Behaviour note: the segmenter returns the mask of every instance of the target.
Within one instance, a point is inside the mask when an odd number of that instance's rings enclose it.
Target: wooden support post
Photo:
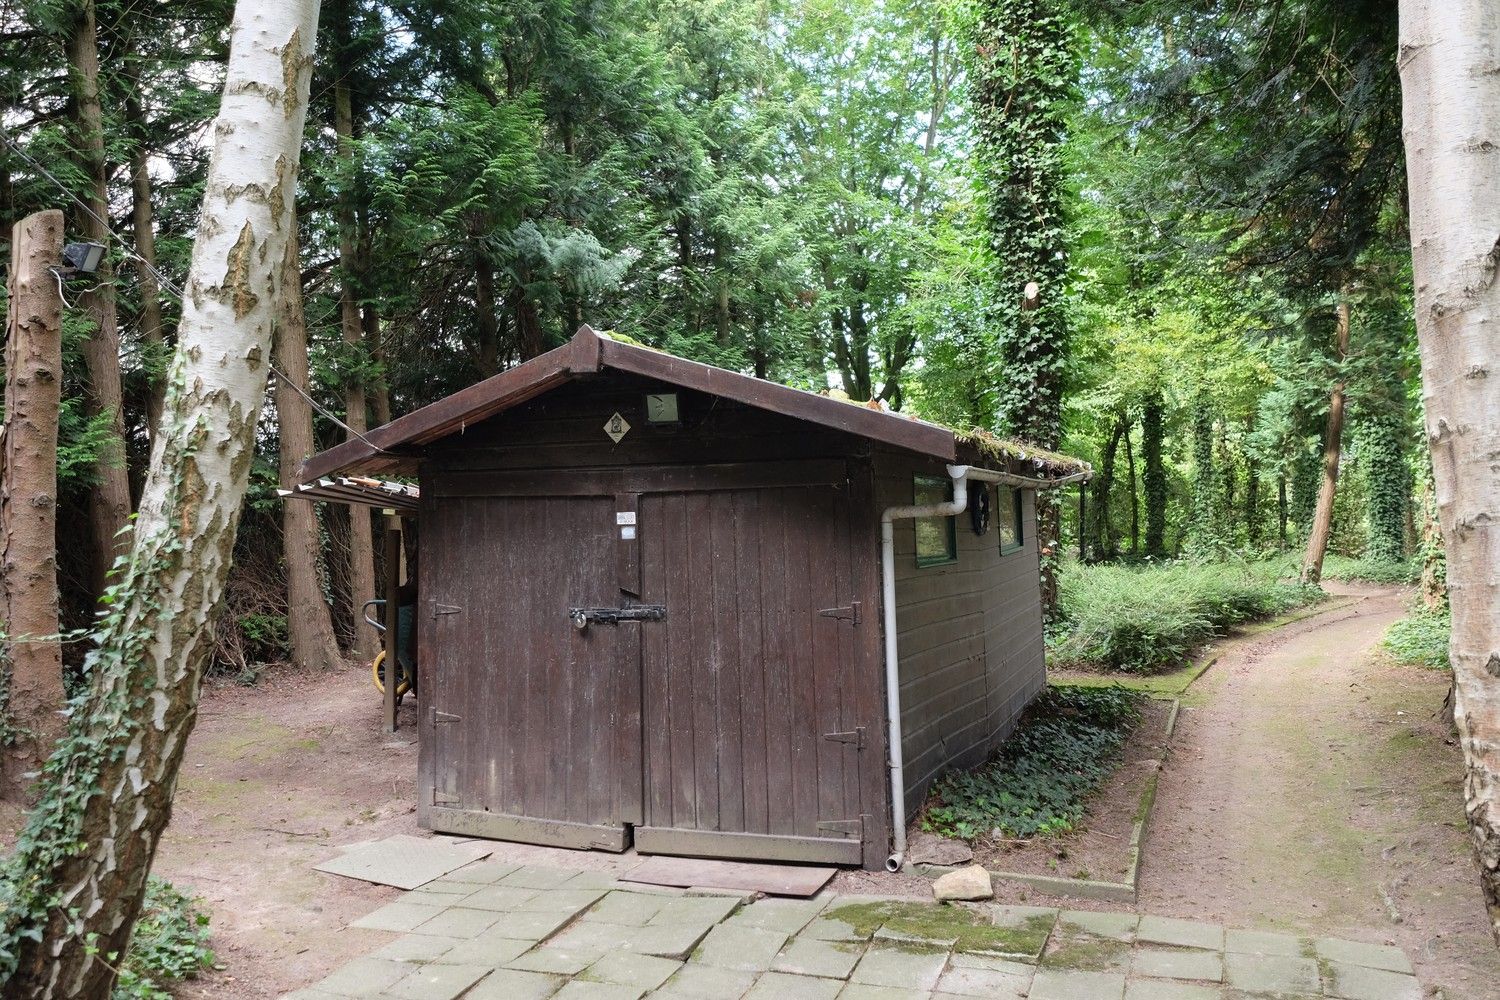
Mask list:
[[[399,631],[399,592],[402,557],[400,518],[388,515],[385,519],[384,544],[385,591],[384,621],[385,625],[384,640],[385,649],[384,674],[384,724],[386,731],[394,733],[397,729],[397,712],[396,691],[400,676],[399,661],[400,636]],[[353,507],[351,511],[361,513],[365,508]]]
[[[31,783],[23,775],[38,770],[62,733],[65,696],[62,678],[56,569],[56,479],[58,422],[62,374],[61,337],[63,307],[56,268],[60,268],[64,223],[62,211],[50,210],[27,216],[13,229],[5,360],[5,418],[0,485],[0,610],[4,616],[9,661],[11,730],[19,734],[6,765],[6,792],[19,794]]]

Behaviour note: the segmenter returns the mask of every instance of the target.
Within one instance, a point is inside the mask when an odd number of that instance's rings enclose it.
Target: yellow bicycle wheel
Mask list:
[[[382,667],[387,654],[383,649],[372,662],[372,676],[374,684],[378,691],[384,694],[385,689],[383,681],[383,674]],[[405,671],[401,670],[399,676],[399,681],[396,694],[405,695],[410,689],[410,683]]]

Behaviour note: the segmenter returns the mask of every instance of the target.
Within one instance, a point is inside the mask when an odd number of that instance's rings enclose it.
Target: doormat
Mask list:
[[[809,897],[817,893],[836,873],[837,869],[829,867],[762,864],[660,856],[652,856],[618,878],[623,881],[666,886],[756,891],[771,895]]]
[[[341,855],[314,866],[317,871],[410,890],[493,853],[493,844],[473,841],[457,844],[445,839],[416,837],[408,835],[395,835],[382,840],[350,845]]]

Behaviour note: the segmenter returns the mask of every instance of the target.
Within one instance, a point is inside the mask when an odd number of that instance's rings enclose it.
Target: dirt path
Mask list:
[[[1385,629],[1404,613],[1406,596],[1396,590],[1338,588],[1363,600],[1267,634],[1232,641],[1185,699],[1176,745],[1163,773],[1141,876],[1140,911],[1400,945],[1410,953],[1424,984],[1452,998],[1500,998],[1500,958],[1491,942],[1463,826],[1460,753],[1440,715],[1448,683],[1443,673],[1393,665],[1378,648]]]

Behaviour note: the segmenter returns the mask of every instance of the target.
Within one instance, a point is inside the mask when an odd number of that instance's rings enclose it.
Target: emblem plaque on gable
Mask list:
[[[603,427],[606,433],[617,445],[630,430],[630,425],[620,413],[616,411]]]

